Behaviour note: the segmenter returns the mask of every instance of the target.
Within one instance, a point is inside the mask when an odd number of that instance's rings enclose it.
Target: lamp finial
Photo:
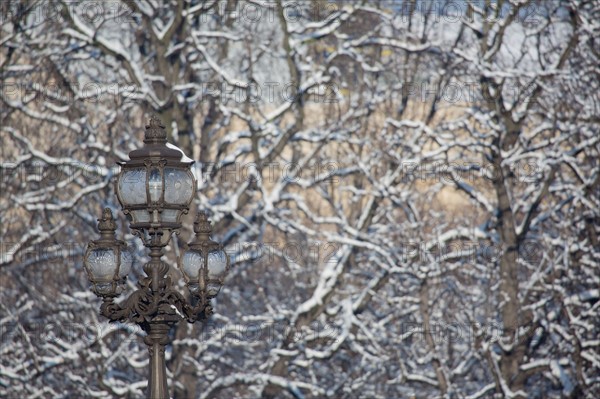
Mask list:
[[[200,211],[197,216],[196,220],[194,223],[194,232],[197,234],[210,234],[212,231],[211,225],[209,219],[208,221],[207,213],[204,211]]]
[[[112,232],[116,231],[117,227],[112,212],[110,208],[107,207],[103,209],[102,217],[98,219],[98,228],[101,233],[108,232]]]
[[[160,119],[155,114],[149,119],[149,124],[145,126],[146,128],[144,143],[162,143],[166,142],[167,134],[165,127]]]

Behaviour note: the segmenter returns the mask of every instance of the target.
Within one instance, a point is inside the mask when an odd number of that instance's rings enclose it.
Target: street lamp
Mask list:
[[[137,235],[150,250],[150,261],[142,267],[146,275],[139,283],[139,288],[119,305],[113,300],[124,291],[124,283],[133,263],[133,258],[122,241],[115,238],[116,224],[110,209],[105,208],[98,224],[101,238],[90,242],[84,256],[84,265],[94,293],[103,299],[100,313],[111,321],[132,322],[140,325],[147,335],[143,341],[149,346],[151,357],[148,398],[169,398],[164,351],[170,328],[184,318],[191,323],[205,319],[213,313],[210,300],[218,294],[230,266],[229,258],[221,245],[210,239],[211,229],[206,213],[200,211],[194,224],[196,236],[179,258],[178,264],[193,300],[188,302],[180,292],[175,289],[167,275],[170,266],[161,260],[164,249],[168,244],[173,233],[181,227],[181,217],[188,212],[196,190],[196,181],[191,171],[192,160],[186,157],[180,149],[167,143],[164,127],[158,118],[152,117],[146,127],[144,147],[129,153],[130,160],[121,164],[121,171],[117,180],[117,196],[124,213],[128,216],[133,234]]]

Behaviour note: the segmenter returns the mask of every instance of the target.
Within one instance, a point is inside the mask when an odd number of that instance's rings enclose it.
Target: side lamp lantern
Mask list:
[[[210,223],[205,212],[199,212],[196,220],[194,224],[195,239],[188,244],[188,249],[180,255],[179,262],[179,267],[183,274],[189,290],[192,295],[198,298],[202,301],[206,301],[217,296],[223,284],[230,267],[230,263],[229,258],[222,245],[210,239],[212,231]]]
[[[115,297],[122,292],[126,277],[129,273],[131,269],[133,261],[132,255],[127,248],[124,242],[116,239],[115,235],[116,225],[112,212],[109,208],[105,208],[103,212],[102,218],[98,219],[98,228],[101,234],[100,239],[92,241],[89,243],[84,256],[84,267],[87,273],[89,279],[92,284],[92,289],[98,296]]]

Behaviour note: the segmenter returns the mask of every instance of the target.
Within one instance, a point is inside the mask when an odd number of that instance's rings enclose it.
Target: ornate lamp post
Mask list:
[[[105,208],[98,224],[101,235],[100,239],[90,242],[84,256],[84,266],[95,294],[102,298],[101,313],[111,321],[129,321],[140,325],[147,334],[144,341],[149,347],[151,357],[148,398],[169,398],[164,351],[170,328],[182,319],[186,319],[189,323],[208,318],[212,313],[210,300],[218,294],[230,266],[229,259],[222,246],[210,239],[211,227],[206,214],[200,211],[194,226],[196,237],[179,259],[178,264],[184,276],[192,301],[188,302],[173,286],[168,276],[169,266],[161,259],[173,233],[181,227],[181,215],[188,212],[196,190],[196,181],[190,169],[193,161],[186,158],[182,151],[166,142],[166,132],[159,119],[152,117],[146,130],[143,148],[129,152],[130,161],[120,164],[122,168],[117,181],[117,195],[124,212],[128,217],[133,234],[137,235],[150,250],[150,261],[142,267],[147,276],[139,282],[139,288],[120,304],[114,302],[124,289],[124,283],[133,263],[132,255],[127,251],[124,243],[115,238],[116,224],[109,208]]]

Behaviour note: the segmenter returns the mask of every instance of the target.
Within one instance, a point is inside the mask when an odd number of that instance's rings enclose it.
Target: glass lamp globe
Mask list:
[[[181,215],[188,212],[190,204],[196,191],[196,181],[191,171],[191,165],[195,162],[185,156],[181,150],[166,141],[167,134],[160,120],[153,116],[146,128],[144,146],[129,153],[130,161],[119,163],[122,169],[118,177],[116,190],[117,196],[125,214],[130,218],[130,227],[135,230],[142,231],[146,234],[150,229],[159,229],[174,230],[181,227]]]
[[[98,227],[101,233],[101,239],[90,242],[84,256],[84,267],[92,284],[92,289],[97,295],[109,297],[121,294],[123,284],[132,267],[133,259],[124,242],[115,239],[116,224],[111,211],[108,207],[103,210],[103,217],[98,220]]]
[[[195,240],[188,245],[189,248],[180,256],[179,263],[179,267],[183,274],[189,290],[192,295],[207,299],[213,298],[217,296],[223,284],[230,267],[229,258],[227,254],[223,249],[221,245],[215,242],[210,239],[211,227],[205,212],[200,212],[194,226],[194,230],[196,234]]]

